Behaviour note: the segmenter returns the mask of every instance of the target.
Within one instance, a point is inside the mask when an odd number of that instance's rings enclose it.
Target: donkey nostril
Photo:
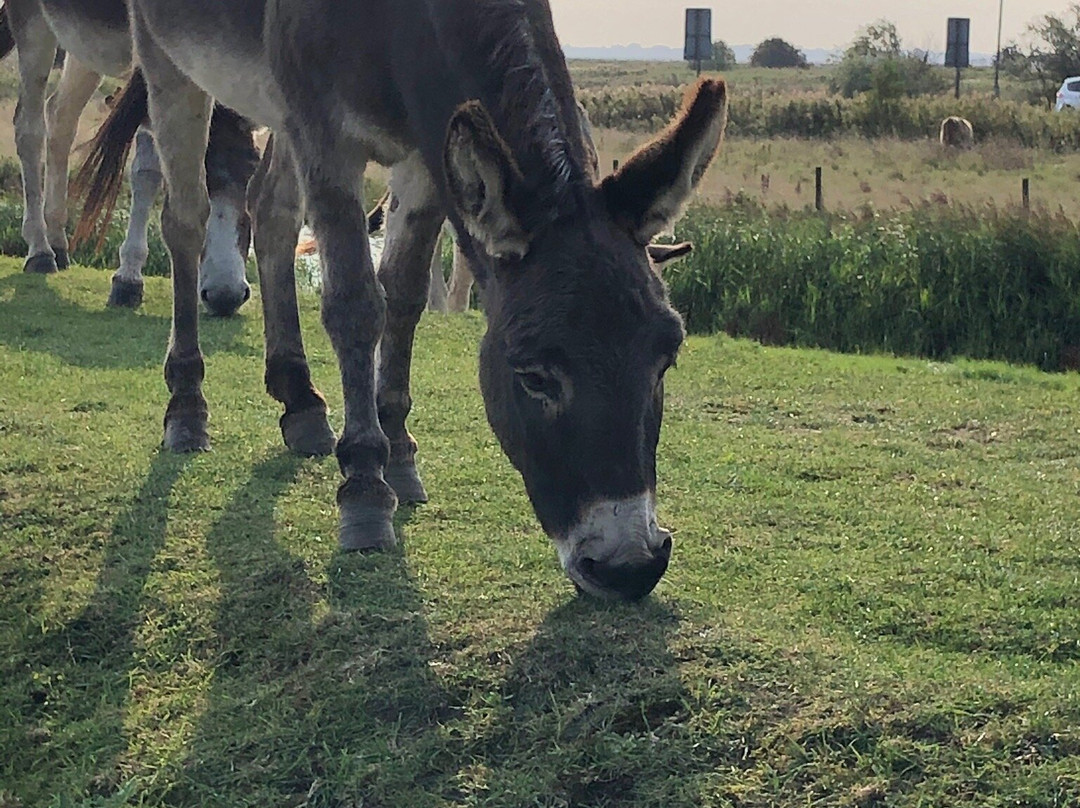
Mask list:
[[[593,558],[584,557],[580,562],[579,566],[582,573],[589,577],[594,577],[596,570],[596,562]]]
[[[208,291],[204,288],[201,292],[201,298],[204,303],[209,303],[209,298]]]
[[[251,291],[250,287],[245,287],[243,295],[243,302],[247,302],[251,296]]]
[[[672,548],[673,544],[671,535],[667,535],[664,540],[661,546],[661,553],[665,555],[670,555]]]

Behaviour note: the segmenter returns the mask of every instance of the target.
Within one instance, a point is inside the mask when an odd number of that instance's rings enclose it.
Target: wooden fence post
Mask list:
[[[1022,205],[1025,210],[1030,210],[1030,183],[1029,178],[1022,178]]]
[[[822,167],[815,167],[815,207],[817,211],[823,211],[823,197],[822,174]]]

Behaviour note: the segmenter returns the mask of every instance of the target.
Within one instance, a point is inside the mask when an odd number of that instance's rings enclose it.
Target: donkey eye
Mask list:
[[[552,400],[558,399],[561,391],[559,382],[554,376],[535,368],[515,370],[516,378],[526,393],[534,397]]]

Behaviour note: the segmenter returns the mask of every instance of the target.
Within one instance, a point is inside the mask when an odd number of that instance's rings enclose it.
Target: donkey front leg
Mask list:
[[[69,264],[67,235],[69,159],[81,114],[100,83],[101,76],[69,55],[67,55],[57,88],[47,101],[47,152],[45,172],[45,215],[47,238],[53,252],[58,269],[65,269]]]
[[[312,383],[299,323],[294,267],[295,247],[302,222],[302,208],[295,165],[285,139],[277,144],[271,135],[259,168],[249,185],[249,198],[254,211],[253,230],[264,317],[266,356],[265,384],[269,394],[286,407],[279,424],[285,443],[292,451],[309,456],[327,456],[334,450],[335,436],[328,423],[326,400]]]
[[[415,466],[416,442],[406,429],[406,420],[412,405],[410,390],[411,357],[415,330],[428,298],[429,270],[444,217],[432,178],[419,157],[415,155],[393,167],[390,183],[392,199],[386,225],[386,238],[378,276],[387,294],[387,320],[379,350],[377,403],[380,421],[390,443],[390,458],[385,477],[403,502],[426,502],[427,495]]]
[[[170,254],[173,286],[173,313],[172,332],[165,364],[165,379],[171,395],[164,421],[164,447],[177,452],[205,450],[209,444],[206,428],[208,411],[201,387],[204,365],[198,337],[198,271],[210,208],[205,176],[204,158],[208,142],[211,107],[211,99],[178,71],[156,46],[136,11],[133,17],[136,50],[147,81],[149,112],[167,189],[162,215],[162,235]]]
[[[28,246],[28,255],[24,267],[26,272],[49,273],[57,271],[55,256],[48,242],[44,210],[44,155],[46,134],[45,115],[46,84],[57,52],[57,41],[42,13],[38,3],[19,2],[6,4],[18,52],[19,89],[14,121],[16,147],[22,174],[24,205],[22,224],[22,235]]]
[[[119,268],[113,276],[108,306],[136,308],[142,303],[144,286],[143,271],[149,252],[147,235],[152,206],[162,184],[162,173],[153,138],[149,130],[145,127],[136,132],[135,153],[130,169],[131,205],[127,232],[119,250]]]
[[[362,188],[362,161],[359,176],[342,168],[357,165],[356,154],[340,154],[330,138],[313,138],[313,142],[293,139],[310,221],[319,244],[323,270],[322,319],[338,359],[342,380],[346,424],[335,450],[344,479],[336,494],[340,513],[339,541],[343,550],[385,549],[397,543],[391,519],[397,507],[397,497],[384,476],[391,448],[378,420],[375,392],[375,350],[386,320],[386,302],[372,265],[366,216],[357,189]],[[301,137],[314,133],[298,127],[293,131]]]

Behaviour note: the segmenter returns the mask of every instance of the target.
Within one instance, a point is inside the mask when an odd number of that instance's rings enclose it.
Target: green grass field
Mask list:
[[[695,70],[686,62],[662,62],[571,59],[568,64],[576,88],[580,90],[608,87],[665,84],[673,86],[693,82],[697,76]],[[775,69],[739,65],[721,73],[729,83],[733,93],[793,94],[826,92],[836,69],[835,65],[825,64],[802,69],[793,68]],[[991,93],[993,88],[993,67],[974,67],[962,71],[962,95]],[[1012,76],[1005,74],[999,77],[1002,98],[1019,100],[1026,97],[1023,86]],[[954,70],[941,67],[940,72],[947,77],[951,94]],[[709,76],[717,73],[705,71]]]
[[[203,322],[214,452],[182,458],[157,452],[165,394],[160,364],[168,328],[168,286],[148,278],[146,307],[138,313],[105,310],[109,273],[78,268],[50,278],[23,276],[17,260],[3,259],[0,276],[0,807],[21,806],[875,806],[1071,806],[1080,802],[1080,379],[995,364],[944,363],[766,348],[725,338],[691,338],[671,376],[659,461],[661,516],[676,533],[673,566],[652,597],[637,606],[602,605],[576,597],[530,512],[521,484],[486,427],[475,379],[478,316],[428,317],[421,322],[415,367],[415,432],[432,503],[399,515],[402,550],[378,556],[342,555],[335,550],[335,462],[293,458],[279,446],[277,409],[261,391],[261,325],[256,300],[235,320]],[[317,300],[305,294],[302,317],[315,375],[340,419],[340,397],[332,353],[317,323]]]
[[[971,152],[957,153],[943,150],[937,142],[848,137],[831,140],[776,139],[766,140],[727,138],[699,188],[699,199],[723,205],[741,193],[769,207],[805,208],[814,206],[815,167],[822,167],[824,199],[827,209],[857,211],[868,206],[878,210],[905,209],[925,202],[1004,207],[1021,204],[1022,178],[1029,178],[1031,205],[1054,212],[1062,210],[1075,219],[1076,182],[1080,174],[1080,153],[1061,154],[999,142],[980,143]],[[610,172],[613,160],[624,161],[648,136],[604,129],[596,131],[596,142],[602,171]]]

